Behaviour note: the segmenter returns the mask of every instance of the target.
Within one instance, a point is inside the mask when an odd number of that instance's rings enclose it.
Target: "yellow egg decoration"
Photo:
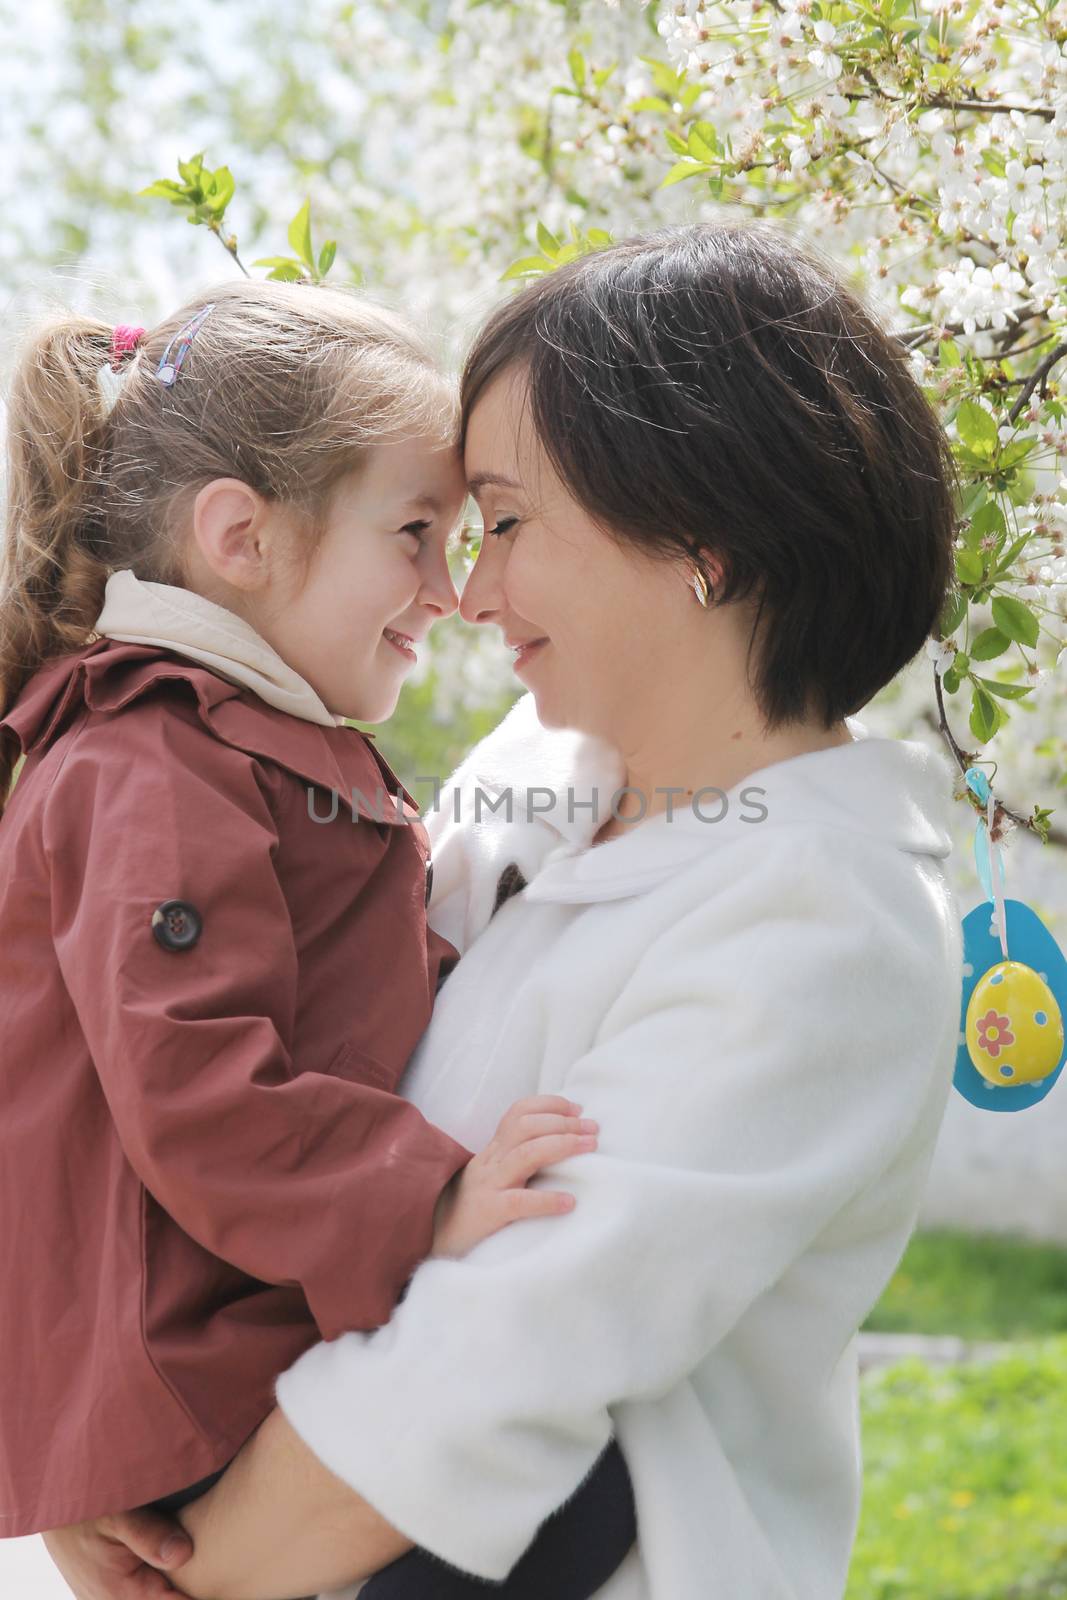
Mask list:
[[[1022,962],[1006,959],[989,968],[974,987],[966,1012],[965,1034],[968,1053],[976,1070],[991,1084],[1012,1085],[1038,1082],[1057,1069],[1064,1047],[1064,1024],[1058,1001],[1046,981],[1037,971]]]

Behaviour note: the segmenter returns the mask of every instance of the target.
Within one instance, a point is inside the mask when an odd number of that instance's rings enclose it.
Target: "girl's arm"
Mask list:
[[[126,1158],[159,1205],[201,1246],[261,1282],[301,1287],[322,1337],[385,1323],[414,1266],[430,1249],[434,1211],[444,1187],[471,1153],[425,1120],[415,1106],[390,1090],[377,1065],[382,1010],[361,994],[357,961],[343,1019],[321,1039],[321,1059],[295,1060],[292,1052],[301,993],[296,936],[277,861],[284,853],[262,768],[251,755],[223,745],[203,728],[149,706],[126,712],[121,749],[111,749],[107,728],[84,730],[44,802],[43,837],[51,862],[55,952]],[[360,822],[348,829],[344,862],[354,903],[373,876],[382,848],[375,829]],[[153,913],[170,899],[191,902],[203,919],[199,937],[180,949],[162,947],[153,929]],[[152,776],[153,789],[126,781],[129,766]],[[384,936],[376,924],[365,929],[367,943]]]

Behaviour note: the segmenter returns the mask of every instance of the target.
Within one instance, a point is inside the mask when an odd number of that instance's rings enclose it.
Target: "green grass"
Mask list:
[[[865,1326],[870,1330],[958,1336],[971,1340],[1020,1341],[996,1361],[937,1368],[913,1360],[871,1372],[862,1384],[864,1500],[846,1600],[1067,1600],[1067,1250],[1010,1237],[932,1231],[915,1236],[886,1292]]]
[[[869,1331],[956,1335],[972,1340],[1009,1340],[1067,1333],[1067,1250],[1010,1237],[934,1231],[915,1235],[893,1279],[865,1325]]]
[[[996,1362],[935,1369],[913,1360],[872,1372],[863,1380],[864,1501],[846,1600],[1065,1600],[1067,1587],[1067,1337],[1018,1346]]]

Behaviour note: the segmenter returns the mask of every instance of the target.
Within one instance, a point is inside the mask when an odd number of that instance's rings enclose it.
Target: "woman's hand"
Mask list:
[[[530,1178],[543,1168],[596,1147],[597,1122],[580,1119],[581,1106],[559,1096],[533,1096],[515,1102],[504,1115],[491,1142],[462,1169],[442,1191],[435,1214],[432,1256],[459,1257],[507,1224],[521,1219],[561,1214],[574,1208],[574,1196],[564,1191],[525,1188]]]
[[[45,1533],[43,1539],[50,1556],[77,1600],[154,1600],[177,1593],[160,1568],[172,1571],[185,1563],[193,1552],[192,1542],[178,1522],[150,1510],[137,1510],[85,1521]]]

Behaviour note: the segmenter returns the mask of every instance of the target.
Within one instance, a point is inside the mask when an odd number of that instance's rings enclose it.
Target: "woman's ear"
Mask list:
[[[193,504],[192,535],[198,555],[214,575],[235,588],[247,591],[257,590],[267,581],[274,548],[276,508],[246,483],[233,477],[211,480],[198,493]]]
[[[679,575],[687,587],[692,587],[694,573],[699,571],[716,596],[720,593],[725,567],[722,559],[707,552],[698,550],[684,558],[678,565]]]

